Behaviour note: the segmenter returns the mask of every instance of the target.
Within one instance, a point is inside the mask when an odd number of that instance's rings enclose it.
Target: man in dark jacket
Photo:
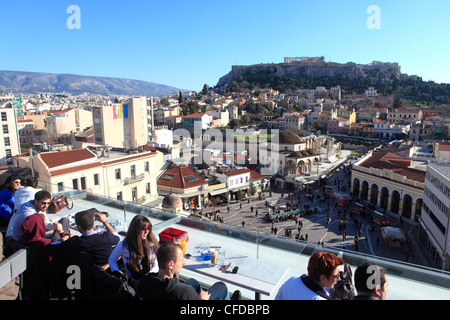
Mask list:
[[[222,282],[216,282],[208,291],[196,290],[193,286],[180,283],[176,277],[181,270],[185,263],[182,249],[179,245],[171,242],[168,242],[161,245],[158,250],[157,257],[159,268],[159,273],[149,273],[142,278],[137,289],[137,294],[141,299],[148,300],[211,300],[220,299],[229,300],[229,294],[226,285]]]
[[[120,240],[120,238],[112,226],[108,223],[106,215],[100,212],[97,209],[93,208],[88,210],[78,212],[75,216],[75,221],[77,225],[78,231],[83,234],[80,236],[73,236],[67,240],[58,244],[49,246],[48,251],[51,256],[58,256],[62,254],[67,254],[81,252],[85,252],[90,255],[94,263],[101,266],[106,265],[113,248]],[[104,226],[106,230],[105,232],[98,232],[94,230],[94,224],[95,220],[101,222]]]

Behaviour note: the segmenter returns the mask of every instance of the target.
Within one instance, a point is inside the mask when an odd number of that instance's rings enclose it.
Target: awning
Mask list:
[[[340,200],[351,200],[352,198],[351,196],[346,193],[342,192],[335,192],[334,191],[333,196]]]
[[[208,191],[208,195],[209,193],[212,197],[213,196],[226,193],[228,192],[228,189],[226,188],[222,188],[224,189],[212,190]]]
[[[383,239],[389,239],[402,241],[406,241],[407,239],[405,235],[401,229],[396,227],[384,227],[380,229],[382,230],[381,231]]]

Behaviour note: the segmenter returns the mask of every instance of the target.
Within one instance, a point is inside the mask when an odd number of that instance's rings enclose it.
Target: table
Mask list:
[[[200,254],[194,252],[193,245],[189,240],[186,253],[193,255],[189,258],[185,258],[186,263],[184,267],[186,269],[212,278],[238,286],[255,292],[255,299],[260,300],[260,294],[270,296],[276,287],[288,271],[288,267],[255,259],[250,257],[232,253],[227,251],[227,255],[224,264],[233,263],[240,268],[236,274],[226,272],[220,269],[221,264],[212,264],[211,261],[203,261]]]

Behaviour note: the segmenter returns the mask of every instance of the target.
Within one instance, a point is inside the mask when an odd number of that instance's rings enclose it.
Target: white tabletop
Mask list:
[[[270,296],[288,271],[288,267],[260,260],[232,252],[226,251],[226,256],[223,264],[212,264],[210,260],[203,261],[200,254],[195,252],[194,248],[196,244],[192,237],[187,245],[187,252],[193,256],[185,259],[186,263],[184,267],[188,270],[250,290],[254,292]],[[238,268],[238,272],[234,274],[219,269],[223,265],[227,265],[233,262]]]

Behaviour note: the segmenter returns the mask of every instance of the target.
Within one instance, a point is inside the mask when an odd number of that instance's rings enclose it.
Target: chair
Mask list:
[[[126,280],[118,277],[104,270],[103,267],[107,268],[107,266],[99,266],[94,263],[90,255],[85,252],[80,252],[72,254],[74,264],[80,268],[80,288],[75,290],[75,300],[115,300],[126,299],[128,295],[124,291],[124,283]]]

